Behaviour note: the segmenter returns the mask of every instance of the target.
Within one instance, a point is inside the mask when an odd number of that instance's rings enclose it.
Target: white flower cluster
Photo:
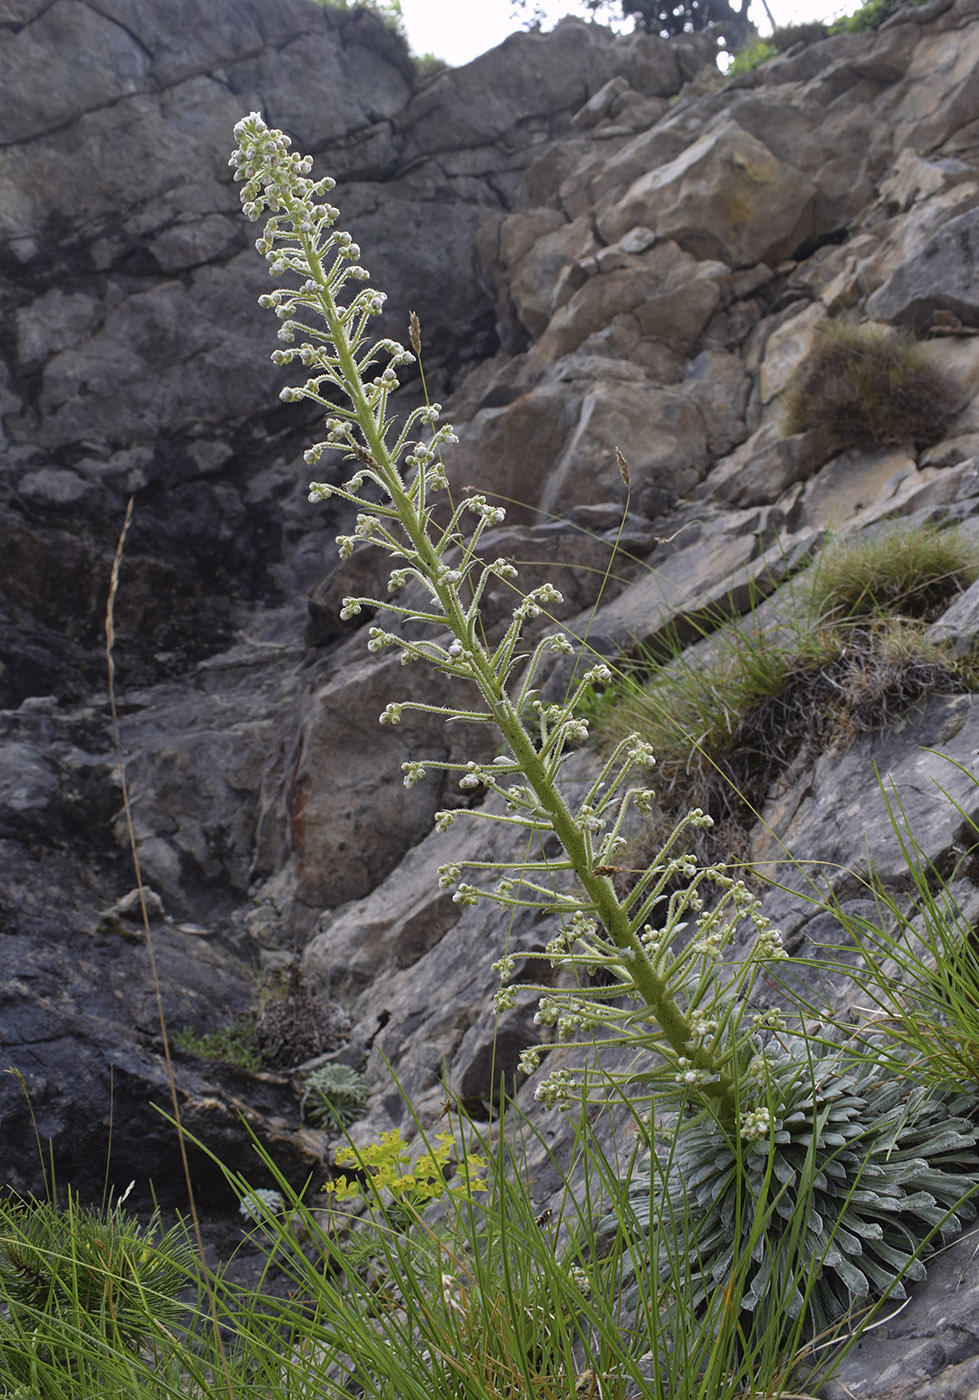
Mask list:
[[[241,193],[243,212],[251,221],[255,222],[266,208],[275,214],[296,196],[308,201],[335,188],[335,181],[327,177],[315,183],[306,179],[312,168],[312,157],[288,153],[291,140],[280,131],[268,129],[260,114],[253,112],[235,124],[234,133],[239,145],[228,162],[235,168],[235,181],[246,181]],[[315,212],[330,224],[337,218],[338,211],[327,205]]]
[[[569,1109],[580,1097],[581,1083],[570,1071],[561,1069],[552,1072],[536,1088],[534,1098],[546,1108]]]
[[[702,1013],[694,1011],[689,1015],[689,1022],[692,1034],[688,1044],[691,1050],[696,1050],[706,1040],[716,1033],[718,1025],[717,1019],[708,1019]]]
[[[676,1062],[678,1071],[675,1077],[676,1084],[683,1088],[688,1089],[703,1087],[716,1080],[716,1074],[701,1068],[695,1067],[687,1057],[679,1057]]]
[[[767,1107],[762,1106],[745,1112],[741,1116],[739,1127],[739,1134],[743,1142],[748,1142],[768,1138],[771,1128],[771,1114]]]
[[[516,966],[516,958],[511,954],[506,954],[503,958],[492,964],[492,970],[499,973],[501,982],[506,982],[511,979]]]
[[[788,956],[783,946],[782,932],[772,926],[769,920],[755,910],[753,917],[757,932],[752,951],[753,958],[760,962],[785,960]]]

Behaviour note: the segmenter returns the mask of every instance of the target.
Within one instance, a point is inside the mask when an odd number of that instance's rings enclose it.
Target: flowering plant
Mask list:
[[[335,1157],[336,1165],[356,1168],[368,1176],[369,1185],[341,1174],[326,1182],[323,1188],[335,1201],[346,1201],[373,1194],[374,1198],[391,1201],[400,1210],[419,1210],[448,1194],[468,1197],[472,1193],[488,1189],[480,1174],[487,1164],[480,1154],[466,1153],[460,1158],[458,1175],[449,1181],[444,1173],[457,1146],[452,1133],[438,1133],[434,1143],[415,1160],[397,1128],[381,1134],[379,1141],[360,1148],[349,1146],[338,1151]]]
[[[387,411],[399,368],[421,353],[417,316],[409,323],[412,351],[369,330],[385,299],[370,288],[352,236],[334,227],[338,211],[323,200],[334,182],[311,180],[311,159],[290,153],[288,138],[253,113],[237,125],[238,148],[231,157],[249,218],[270,214],[258,248],[284,286],[260,298],[281,320],[276,363],[304,365],[306,382],[281,391],[285,401],[310,399],[326,411],[326,437],[305,454],[311,466],[333,448],[357,465],[344,485],[312,484],[314,502],[336,496],[357,508],[354,533],[337,537],[342,556],[370,541],[392,559],[387,598],[347,597],[342,614],[352,618],[367,605],[392,616],[391,627],[371,626],[368,648],[398,647],[403,663],[421,660],[470,687],[472,705],[392,701],[379,719],[394,725],[411,709],[494,728],[503,745],[492,761],[414,761],[403,765],[409,787],[435,768],[457,775],[462,790],[483,790],[486,800],[465,815],[501,824],[527,843],[524,856],[443,865],[439,882],[463,905],[487,898],[505,909],[532,909],[558,922],[545,950],[509,951],[496,965],[502,981],[496,1004],[506,1008],[522,988],[538,995],[538,1018],[564,1042],[592,1049],[610,1038],[643,1053],[642,1068],[614,1077],[599,1056],[602,1078],[650,1086],[654,1128],[657,1095],[666,1091],[705,1111],[682,1115],[651,1145],[648,1176],[633,1170],[614,1212],[615,1230],[629,1212],[667,1245],[636,1260],[637,1290],[651,1269],[656,1302],[683,1297],[670,1345],[680,1343],[689,1317],[730,1320],[739,1341],[760,1336],[788,1346],[910,1277],[936,1233],[954,1233],[972,1210],[978,1128],[950,1115],[950,1091],[925,1089],[887,1075],[874,1042],[855,1033],[820,1057],[800,1026],[794,1052],[779,1043],[776,1012],[747,1013],[759,968],[784,956],[781,940],[744,884],[719,866],[701,870],[683,848],[685,832],[710,820],[697,809],[683,818],[659,855],[624,896],[611,883],[630,812],[650,808],[654,794],[642,782],[655,757],[639,734],[625,736],[578,801],[571,801],[566,760],[588,732],[580,703],[610,676],[601,664],[588,671],[562,704],[543,703],[535,681],[546,657],[576,652],[565,633],[547,630],[533,643],[525,631],[561,599],[550,583],[521,594],[500,637],[489,641],[480,606],[489,584],[517,573],[506,559],[485,557],[482,538],[504,515],[478,493],[454,502],[440,451],[456,438],[427,397],[398,430]],[[545,1078],[536,1093],[544,1103],[566,1105],[582,1097],[583,1081],[563,1068]],[[563,984],[513,983],[518,959],[548,961]],[[751,1323],[776,1276],[782,1283],[769,1322]],[[535,1070],[541,1050],[526,1051],[522,1068]],[[915,1189],[905,1193],[903,1175],[912,1159]],[[435,820],[443,830],[460,814],[445,810]],[[913,1211],[925,1222],[924,1233],[905,1218]],[[741,929],[755,936],[732,946]]]
[[[564,854],[490,862],[464,861],[440,868],[440,882],[462,905],[486,898],[504,906],[556,911],[561,929],[542,957],[584,974],[600,966],[612,973],[612,985],[563,991],[523,984],[541,995],[540,1020],[570,1040],[608,1030],[640,1049],[656,1049],[662,1068],[649,1072],[655,1082],[693,1093],[731,1123],[743,1116],[748,1133],[755,1134],[765,1088],[748,1100],[738,1086],[739,1064],[752,1056],[753,1025],[740,1030],[741,1012],[759,965],[782,954],[778,934],[767,925],[745,887],[718,868],[702,871],[677,848],[684,830],[711,820],[697,810],[680,823],[665,852],[624,899],[617,895],[610,873],[630,810],[649,810],[654,795],[642,782],[655,757],[639,734],[628,735],[615,749],[580,802],[570,805],[559,780],[572,746],[587,738],[587,722],[577,711],[584,696],[611,678],[603,665],[588,670],[562,705],[541,702],[535,683],[544,659],[576,650],[563,631],[548,631],[531,646],[523,641],[524,628],[562,598],[550,583],[520,594],[505,630],[496,643],[484,641],[480,603],[492,579],[513,583],[517,570],[506,560],[481,554],[482,537],[505,516],[480,493],[453,500],[440,450],[457,440],[450,426],[440,423],[441,405],[425,401],[396,429],[387,408],[401,368],[420,354],[420,328],[412,315],[409,350],[396,340],[372,337],[372,324],[386,298],[372,288],[351,235],[334,227],[339,212],[325,200],[335,182],[311,179],[312,158],[289,152],[289,139],[253,113],[236,126],[238,146],[231,159],[247,217],[269,216],[257,245],[273,277],[290,283],[259,298],[281,320],[276,365],[302,364],[306,382],[281,390],[284,402],[311,400],[325,410],[326,436],[304,454],[309,467],[335,449],[356,465],[344,484],[312,483],[310,500],[340,499],[357,507],[354,531],[337,537],[341,557],[368,541],[392,559],[387,598],[348,597],[340,615],[351,619],[367,606],[393,617],[391,627],[370,626],[367,649],[398,648],[403,662],[424,661],[446,676],[466,682],[477,698],[474,707],[440,706],[409,699],[388,703],[379,721],[393,726],[411,709],[496,728],[503,746],[492,762],[413,761],[403,765],[406,786],[417,784],[432,769],[456,773],[462,791],[482,789],[489,800],[464,815],[507,825],[540,846],[556,835]],[[733,972],[721,975],[721,956],[745,920],[756,923],[760,936]],[[537,1091],[544,1102],[564,1104],[578,1091],[579,1080],[562,1070]],[[520,988],[508,982],[516,961],[509,955],[498,965],[503,981],[497,1004],[507,1006]],[[683,946],[680,936],[688,913],[696,917],[695,935]],[[700,892],[711,882],[721,896],[709,909]],[[435,816],[444,831],[460,813],[445,810]],[[436,631],[420,638],[409,630],[418,623]],[[524,1060],[527,1070],[537,1063],[536,1050]],[[481,885],[463,878],[478,870]]]

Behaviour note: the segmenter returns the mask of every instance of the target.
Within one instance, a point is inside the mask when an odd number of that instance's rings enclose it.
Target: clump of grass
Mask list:
[[[637,668],[594,706],[594,730],[601,744],[613,744],[626,732],[637,728],[657,752],[657,795],[668,819],[694,805],[713,816],[716,828],[698,837],[705,855],[724,845],[737,854],[775,779],[792,764],[849,741],[859,733],[887,726],[930,693],[971,691],[979,688],[979,670],[974,656],[956,657],[950,649],[927,639],[922,625],[940,615],[955,596],[979,577],[979,548],[958,531],[924,527],[891,529],[871,538],[831,544],[814,566],[783,592],[778,625],[767,630],[753,619],[720,627],[712,636],[713,661],[691,663],[680,649],[662,665],[640,657]],[[648,838],[654,845],[662,834],[656,825]],[[646,845],[633,853],[641,865]]]
[[[322,1394],[341,1400],[362,1392],[386,1400],[398,1397],[546,1396],[558,1400],[622,1400],[637,1393],[680,1400],[734,1400],[747,1394],[782,1395],[809,1359],[803,1340],[804,1320],[774,1307],[750,1322],[751,1259],[736,1239],[722,1289],[726,1308],[703,1309],[697,1251],[681,1231],[676,1201],[659,1188],[642,1192],[635,1153],[625,1159],[603,1151],[586,1111],[572,1117],[574,1169],[550,1154],[544,1135],[509,1102],[491,1144],[462,1119],[463,1163],[479,1159],[487,1171],[477,1182],[464,1170],[432,1210],[405,1213],[395,1201],[390,1220],[380,1200],[369,1216],[347,1220],[335,1205],[326,1220],[297,1194],[256,1144],[286,1203],[284,1212],[268,1222],[271,1250],[290,1283],[288,1299],[257,1295],[240,1314],[241,1349],[275,1393],[304,1393],[313,1357]],[[564,1185],[546,1210],[531,1196],[532,1158]],[[791,1280],[805,1282],[818,1263],[775,1246]],[[810,1174],[802,1173],[797,1194],[807,1203],[811,1194]],[[650,1255],[650,1238],[663,1242],[668,1234],[674,1247]],[[739,1173],[748,1153],[735,1142],[731,1148]],[[686,1212],[686,1225],[695,1226],[696,1210]]]
[[[757,631],[730,627],[719,638],[722,653],[712,665],[702,666],[689,662],[682,654],[660,667],[642,684],[636,684],[597,721],[596,732],[601,744],[616,742],[620,733],[639,728],[657,755],[657,797],[669,815],[693,805],[713,816],[716,827],[699,838],[710,846],[731,841],[731,818],[760,804],[777,769],[787,766],[809,726],[811,704],[803,705],[799,680],[828,665],[840,650],[832,637],[814,632],[807,652],[795,653]]]
[[[918,447],[940,440],[955,413],[954,392],[943,376],[927,363],[913,339],[891,328],[839,319],[820,328],[810,352],[798,370],[786,394],[784,429],[787,435],[813,431],[818,434],[828,455],[853,447],[867,449],[911,443]]]
[[[145,1226],[121,1209],[121,1202],[103,1210],[84,1206],[70,1193],[66,1205],[11,1196],[0,1197],[0,1381],[4,1394],[65,1398],[76,1395],[150,1395],[135,1385],[136,1369],[145,1373],[156,1361],[162,1366],[174,1340],[172,1330],[186,1310],[180,1297],[196,1267],[193,1247],[182,1225],[163,1233],[156,1213]]]
[[[968,588],[979,576],[979,546],[957,529],[943,530],[932,524],[911,529],[898,527],[855,540],[834,542],[825,550],[811,576],[811,609],[822,618],[845,621],[887,612],[928,622],[940,616],[957,594]]]
[[[445,60],[439,57],[432,50],[422,54],[413,56],[413,61],[416,85],[421,86],[427,85],[442,73],[448,70],[449,66]]]
[[[405,38],[405,28],[401,0],[314,0],[325,8],[346,12],[368,11],[377,15],[386,26]]]
[[[233,1065],[255,1072],[262,1070],[266,1065],[256,1039],[256,1019],[254,1015],[243,1015],[217,1031],[201,1033],[189,1028],[177,1032],[173,1038],[175,1045],[181,1049],[200,1058],[214,1060]]]

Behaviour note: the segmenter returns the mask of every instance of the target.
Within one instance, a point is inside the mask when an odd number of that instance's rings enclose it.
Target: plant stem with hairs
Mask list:
[[[281,321],[275,364],[301,363],[310,375],[302,386],[283,389],[283,401],[311,400],[325,409],[327,438],[305,453],[310,467],[330,448],[356,461],[354,475],[342,486],[313,483],[311,501],[338,497],[359,508],[353,535],[337,537],[342,558],[361,540],[383,548],[395,562],[387,587],[394,596],[410,581],[423,587],[424,604],[405,607],[389,599],[346,598],[340,616],[352,618],[365,606],[387,610],[399,620],[400,633],[370,627],[368,650],[397,646],[404,662],[420,659],[476,688],[481,708],[462,709],[407,700],[386,706],[380,723],[395,724],[412,709],[496,727],[505,749],[491,764],[428,761],[404,764],[405,784],[412,787],[430,768],[458,772],[462,790],[483,788],[503,801],[505,811],[478,809],[473,815],[510,824],[542,842],[552,832],[562,845],[565,859],[506,863],[492,868],[505,877],[492,891],[459,882],[463,867],[442,867],[442,886],[458,883],[455,899],[464,904],[485,896],[505,905],[556,910],[573,933],[555,962],[600,958],[615,968],[618,993],[639,1003],[647,1027],[637,1039],[635,1010],[620,1017],[632,1027],[632,1041],[658,1049],[670,1082],[695,1092],[728,1122],[758,1105],[742,1101],[736,1081],[746,1044],[716,961],[738,922],[754,917],[761,936],[735,978],[741,1004],[758,964],[781,953],[778,936],[762,922],[745,890],[718,870],[707,872],[721,887],[730,908],[723,938],[716,910],[703,917],[704,937],[677,953],[648,922],[666,906],[662,880],[646,879],[620,900],[605,869],[624,840],[620,833],[629,808],[649,809],[652,792],[629,784],[629,776],[655,762],[650,746],[634,733],[620,742],[576,811],[567,802],[558,781],[570,745],[587,737],[587,723],[575,712],[579,701],[606,672],[593,667],[563,705],[546,705],[536,698],[534,676],[545,657],[575,651],[561,631],[546,635],[527,655],[520,645],[525,624],[562,599],[549,583],[522,594],[499,643],[485,642],[479,602],[493,577],[511,581],[517,572],[504,558],[487,560],[478,551],[483,534],[505,516],[477,493],[436,513],[432,502],[449,488],[439,449],[456,440],[450,427],[439,426],[440,404],[426,404],[410,413],[399,433],[388,416],[388,398],[398,384],[396,369],[416,358],[397,341],[370,337],[371,320],[383,309],[384,295],[363,286],[351,295],[349,285],[369,280],[350,234],[334,229],[338,211],[323,200],[335,182],[309,179],[312,159],[288,152],[289,140],[253,113],[237,125],[238,149],[232,157],[246,215],[254,221],[268,210],[265,234],[256,242],[274,278],[290,276],[299,283],[259,298]],[[616,1020],[607,1001],[590,1010],[577,990],[576,1025],[607,1027]],[[557,870],[574,872],[576,892],[559,894],[533,876]],[[703,909],[695,888],[704,873],[675,858],[671,870],[691,878],[685,908]],[[411,622],[439,628],[439,640],[414,640],[405,632]],[[411,340],[416,355],[421,351],[417,318],[412,317]],[[435,824],[444,831],[457,814],[440,811]],[[710,820],[693,812],[681,826]],[[529,711],[537,718],[533,732],[522,718]],[[416,428],[429,435],[408,440]]]

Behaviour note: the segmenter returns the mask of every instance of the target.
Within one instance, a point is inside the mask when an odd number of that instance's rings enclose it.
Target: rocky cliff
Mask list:
[[[462,799],[434,782],[403,788],[402,759],[462,752],[437,722],[378,730],[383,704],[434,684],[365,655],[363,633],[336,618],[341,596],[373,585],[369,551],[339,564],[332,542],[343,512],[308,505],[302,454],[315,420],[280,403],[268,358],[275,326],[254,304],[265,283],[227,166],[233,122],[257,108],[341,182],[335,197],[389,303],[390,334],[403,336],[409,306],[422,316],[429,387],[460,430],[450,469],[509,506],[494,549],[523,562],[524,585],[552,576],[564,595],[563,618],[610,658],[712,605],[737,610],[817,549],[827,529],[857,531],[889,518],[960,522],[979,536],[979,5],[958,0],[902,9],[879,31],[800,46],[732,83],[717,78],[708,34],[665,41],[566,20],[552,35],[520,34],[472,64],[420,84],[404,47],[371,14],[327,11],[301,1],[6,0],[0,7],[0,550],[0,912],[3,1057],[23,1078],[62,1177],[98,1196],[108,1153],[112,1180],[153,1179],[164,1202],[180,1199],[173,1134],[151,1105],[167,1100],[147,946],[126,898],[133,885],[107,708],[102,628],[112,557],[129,496],[136,502],[116,599],[115,668],[135,827],[170,1030],[215,1031],[260,999],[268,1069],[257,1074],[176,1052],[186,1123],[233,1164],[249,1169],[241,1112],[300,1177],[329,1150],[325,1136],[300,1127],[292,1069],[324,1054],[365,1069],[373,1091],[367,1135],[404,1117],[388,1060],[423,1120],[437,1117],[447,1087],[479,1114],[492,1098],[494,963],[508,934],[488,910],[457,906],[433,875],[473,833],[431,834],[433,812]],[[935,777],[975,816],[979,713],[966,693],[938,696],[906,718],[773,783],[746,849],[781,881],[767,905],[795,949],[825,936],[804,897],[806,862],[830,862],[840,898],[861,897],[848,867],[871,860],[897,887],[904,871],[872,777],[874,763],[895,781],[931,859],[953,865],[963,817],[936,792]],[[952,419],[937,443],[828,454],[817,432],[782,435],[784,390],[826,321],[843,313],[910,330],[954,396]],[[13,1077],[0,1084],[5,1175],[19,1189],[38,1188],[37,1155],[26,1101]],[[921,1344],[924,1374],[979,1356],[979,1339],[960,1317],[941,1344]],[[498,1026],[495,1066],[508,1072],[534,1033],[525,1007]],[[630,461],[633,498],[617,562],[600,593],[626,500],[614,449]],[[979,598],[972,589],[936,627],[968,637]],[[221,1186],[197,1163],[201,1199],[221,1210]],[[964,873],[955,890],[962,908],[979,914],[979,891]]]

